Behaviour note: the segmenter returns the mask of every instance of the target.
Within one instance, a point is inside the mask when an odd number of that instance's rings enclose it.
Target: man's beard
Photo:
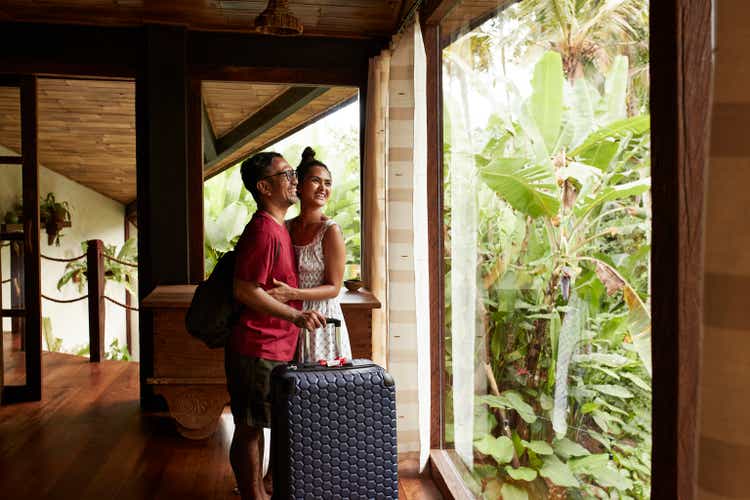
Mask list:
[[[299,200],[297,196],[295,195],[286,200],[288,204],[289,208],[290,207],[296,204]]]

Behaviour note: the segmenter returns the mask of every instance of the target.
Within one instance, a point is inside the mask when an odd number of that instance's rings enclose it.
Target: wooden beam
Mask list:
[[[51,75],[72,75],[98,77],[132,77],[136,75],[141,56],[144,52],[144,28],[103,27],[62,24],[50,24],[5,22],[0,24],[0,73]]]
[[[653,380],[653,417],[652,498],[670,498],[691,499],[697,496],[697,464],[700,366],[703,317],[704,223],[704,206],[711,110],[712,62],[711,31],[711,0],[662,0],[650,3],[650,40],[651,164],[659,167],[652,169],[653,226],[651,281]]]
[[[0,75],[0,87],[20,87],[21,83],[21,77],[14,75]]]
[[[139,257],[139,303],[158,285],[189,283],[189,232],[187,130],[187,100],[186,29],[174,26],[147,26],[146,31],[147,40],[144,65],[136,80],[136,133],[137,201],[139,225],[138,251]],[[140,344],[141,404],[144,409],[154,410],[164,408],[163,401],[154,394],[146,379],[153,376],[153,315],[142,308],[139,313]]]
[[[188,173],[187,184],[188,210],[188,227],[189,283],[198,283],[205,278],[204,251],[204,221],[203,198],[204,178],[203,174],[204,162],[204,151],[213,146],[207,142],[213,140],[213,132],[210,137],[206,137],[206,125],[210,129],[202,97],[202,86],[200,80],[190,78],[188,86],[188,116],[187,120],[188,134]]]
[[[420,19],[422,25],[436,25],[454,8],[462,1],[460,0],[425,0],[420,11]]]
[[[422,27],[426,58],[426,88],[427,108],[434,111],[427,114],[427,156],[428,246],[429,268],[438,272],[431,272],[429,279],[431,375],[431,415],[430,448],[439,449],[444,448],[445,426],[444,420],[445,404],[445,385],[444,314],[445,306],[444,289],[445,283],[443,273],[439,271],[445,269],[443,250],[443,179],[442,134],[443,129],[442,112],[442,61],[439,40],[440,28],[438,24],[429,24]]]
[[[39,234],[39,198],[38,179],[39,175],[38,154],[38,120],[37,81],[36,77],[30,76],[22,78],[21,91],[21,117],[22,121],[21,132],[21,147],[23,159],[22,175],[23,193],[22,203],[24,208],[23,220],[24,228],[23,259],[24,273],[24,303],[25,315],[23,323],[23,345],[25,349],[26,375],[25,385],[14,392],[6,394],[8,387],[4,387],[3,402],[22,401],[37,401],[41,399],[41,280]]]
[[[137,200],[135,200],[125,206],[125,218],[138,227],[135,221],[137,221]]]
[[[211,124],[210,118],[206,108],[205,103],[201,98],[201,121],[202,125],[203,159],[205,163],[211,163],[216,159],[217,155],[216,139]]]
[[[278,68],[294,70],[311,70],[319,72],[321,77],[325,79],[325,72],[343,70],[355,78],[360,78],[362,74],[366,74],[369,57],[374,56],[390,42],[386,39],[370,40],[358,40],[323,37],[310,38],[292,37],[272,37],[233,33],[190,31],[188,35],[188,62],[192,75],[195,69],[218,68],[258,68],[262,71]],[[277,80],[276,82],[296,83],[296,80]],[[310,80],[302,82],[309,83],[324,83]],[[359,82],[350,82],[351,85]]]
[[[290,116],[309,103],[330,89],[326,87],[299,86],[291,88],[256,112],[225,135],[216,141],[217,151],[217,157],[211,162],[206,164],[204,168],[205,172],[211,172],[212,168],[253,139],[257,137]]]

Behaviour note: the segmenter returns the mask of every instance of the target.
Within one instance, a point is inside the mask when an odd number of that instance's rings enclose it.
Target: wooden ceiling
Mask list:
[[[0,18],[9,21],[51,22],[116,26],[130,26],[151,23],[181,24],[195,30],[212,30],[251,31],[255,18],[266,8],[267,0],[45,0],[38,1],[22,0],[3,0],[0,10]],[[415,0],[289,0],[289,8],[304,26],[304,35],[315,36],[363,37],[379,38],[391,36]]]
[[[135,84],[129,81],[40,78],[38,88],[39,143],[39,160],[42,165],[121,203],[128,204],[136,199],[135,120]],[[356,98],[358,89],[348,87],[310,88],[294,101],[283,97],[300,95],[298,86],[227,82],[203,82],[204,117],[216,146],[224,148],[208,159],[206,175],[214,174],[314,121],[344,103]],[[0,87],[0,144],[17,152],[20,147],[20,113],[18,88]],[[284,109],[273,108],[284,104]]]
[[[283,85],[263,85],[241,82],[206,82],[202,84],[203,100],[213,137],[207,137],[204,130],[204,144],[214,142],[214,154],[208,152],[211,148],[204,145],[205,175],[211,176],[250,155],[265,148],[336,109],[340,106],[357,98],[358,90],[352,87],[310,87]]]
[[[40,79],[38,87],[38,128],[39,160],[42,165],[111,198],[126,204],[135,198],[136,187],[135,168],[135,105],[134,86],[133,82],[62,79]],[[16,151],[20,150],[20,111],[17,88],[0,87],[0,144]]]

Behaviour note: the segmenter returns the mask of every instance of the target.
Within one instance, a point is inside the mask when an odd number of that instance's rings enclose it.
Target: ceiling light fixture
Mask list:
[[[281,36],[292,36],[301,35],[303,30],[303,24],[291,12],[288,6],[288,0],[269,0],[266,8],[254,21],[255,30],[260,33]]]

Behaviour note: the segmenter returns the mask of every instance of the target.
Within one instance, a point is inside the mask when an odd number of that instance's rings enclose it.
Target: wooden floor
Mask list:
[[[43,353],[43,398],[41,402],[20,404],[0,407],[0,489],[2,498],[106,499],[238,499],[231,492],[234,482],[228,459],[228,449],[233,427],[230,414],[225,413],[216,434],[204,441],[190,441],[178,435],[168,418],[141,415],[138,402],[138,364],[114,361],[90,364],[85,358],[53,353]],[[441,498],[433,483],[418,476],[416,461],[405,460],[400,463],[399,499],[406,500]]]

